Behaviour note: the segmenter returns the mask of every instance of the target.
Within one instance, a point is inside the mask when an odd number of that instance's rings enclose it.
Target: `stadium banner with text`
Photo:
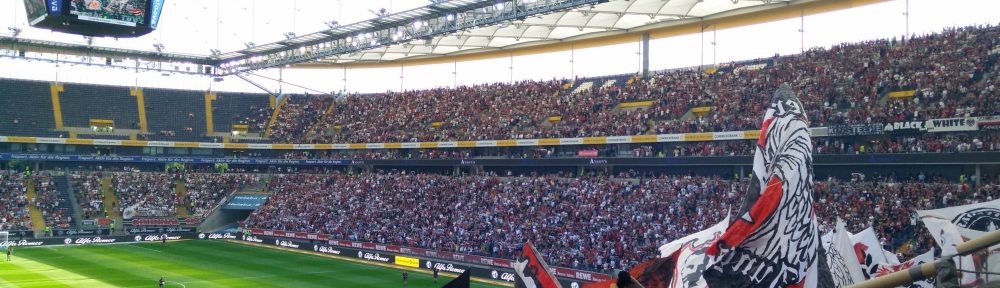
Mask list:
[[[125,229],[128,233],[133,234],[156,233],[192,233],[196,230],[192,227],[182,227],[172,226],[164,227],[142,226],[132,226]]]
[[[320,234],[309,234],[318,236],[318,240],[327,239],[326,246],[319,244],[308,244],[315,245],[315,252],[338,255],[344,254],[349,257],[355,257],[366,260],[388,263],[394,263],[394,258],[397,253],[413,258],[420,259],[421,268],[426,269],[427,261],[431,261],[433,267],[436,263],[453,264],[452,268],[459,269],[464,266],[473,269],[472,275],[477,277],[503,280],[503,270],[512,273],[513,260],[433,250],[345,240],[330,239],[330,235]],[[246,241],[264,244],[274,244],[276,237],[309,240],[304,236],[308,233],[280,231],[261,229],[249,229],[253,235],[242,237]],[[565,279],[569,283],[574,281],[599,282],[610,280],[610,276],[601,273],[558,267],[552,267],[553,273],[557,277]],[[490,267],[490,271],[476,271],[475,268],[479,265]],[[318,251],[324,247],[327,252]],[[292,239],[293,243],[301,243],[296,240]],[[494,275],[494,271],[500,271],[497,275]],[[513,277],[508,281],[513,281]]]
[[[398,166],[402,165],[431,167],[432,166],[445,167],[477,165],[482,166],[531,166],[535,167],[580,166],[730,166],[736,163],[748,163],[752,161],[751,156],[720,156],[716,157],[646,157],[638,158],[626,157],[604,158],[553,158],[531,159],[467,159],[433,160],[328,160],[324,162],[348,162],[379,166]],[[814,165],[833,165],[866,163],[871,164],[950,164],[964,162],[968,164],[983,163],[996,163],[996,157],[984,157],[984,155],[996,155],[1000,153],[996,152],[981,152],[977,153],[940,153],[918,154],[871,154],[849,155],[815,155]],[[55,161],[85,162],[100,163],[115,161],[102,161],[96,156],[86,156],[89,160],[64,160],[69,159],[79,159],[72,156],[60,155],[30,155],[8,154],[0,153],[0,160],[54,161],[48,159],[61,159]],[[326,166],[342,166],[345,164],[315,164],[319,161],[309,160],[282,160],[283,165]],[[172,163],[152,161],[154,157],[113,157],[117,158],[131,158],[137,161],[128,163]],[[198,158],[184,158],[191,159],[185,163],[212,163]],[[245,161],[246,166],[261,162],[271,162],[266,159],[258,159],[263,161]],[[163,158],[178,159],[175,157],[165,157]]]
[[[194,233],[151,233],[149,234],[140,234],[120,236],[113,236],[67,235],[45,238],[38,238],[10,240],[1,244],[4,246],[14,246],[18,247],[33,246],[68,245],[84,245],[109,244],[139,242],[161,242],[164,238],[170,240],[194,239],[198,236]]]
[[[192,226],[200,224],[201,220],[196,217],[190,217],[186,218],[142,218],[126,219],[122,221],[122,224],[126,226],[150,226],[171,227],[175,227],[169,232],[194,232],[189,228],[180,228],[177,226]],[[107,225],[106,223],[101,225]]]
[[[0,160],[52,161],[71,162],[103,162],[126,163],[174,163],[197,164],[234,164],[257,165],[336,165],[340,166],[349,165],[363,165],[365,162],[361,160],[304,160],[282,159],[250,159],[216,158],[173,157],[137,156],[105,156],[71,155],[33,154],[22,154],[0,153]]]
[[[129,220],[130,222],[125,223],[129,225],[142,226],[177,226],[181,225],[181,221],[176,218],[138,218]]]
[[[924,121],[902,121],[900,122],[895,122],[886,124],[883,130],[887,133],[918,133],[927,131],[926,122]]]
[[[73,236],[108,235],[109,229],[52,229],[51,232],[54,237],[67,236]]]
[[[223,207],[223,209],[236,210],[255,210],[260,206],[264,204],[270,195],[266,194],[235,194]]]
[[[875,135],[879,135],[883,134],[885,126],[880,123],[878,124],[869,124],[847,125],[838,125],[830,126],[826,127],[828,132],[828,136],[852,136]]]
[[[971,131],[977,130],[977,120],[974,118],[966,118],[949,118],[928,120],[926,124],[927,130],[929,132],[948,132]]]
[[[403,256],[396,255],[395,258],[394,263],[397,265],[409,267],[416,268],[420,267],[420,260],[416,258],[412,258]]]
[[[463,148],[486,147],[578,145],[605,144],[618,144],[664,142],[689,142],[746,139],[754,139],[748,136],[757,134],[760,130],[713,132],[697,133],[644,135],[573,138],[519,139],[439,142],[372,143],[335,144],[253,143],[222,143],[159,141],[63,138],[14,136],[0,136],[0,142],[23,143],[87,145],[110,146],[164,147],[215,149],[240,149],[301,150],[305,149],[326,150],[399,149],[428,148]],[[816,137],[826,136],[822,131],[827,127],[813,127],[810,134]]]
[[[979,130],[1000,130],[1000,116],[983,116],[976,118],[976,125]]]

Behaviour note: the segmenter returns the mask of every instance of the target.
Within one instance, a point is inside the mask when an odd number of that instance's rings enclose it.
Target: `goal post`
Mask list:
[[[7,231],[0,231],[0,251],[6,252],[6,251],[11,243],[9,240],[9,232]]]

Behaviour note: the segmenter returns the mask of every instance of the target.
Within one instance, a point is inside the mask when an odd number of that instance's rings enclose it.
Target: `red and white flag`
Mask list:
[[[523,247],[522,254],[523,259],[513,263],[513,267],[517,276],[515,279],[515,287],[522,288],[561,288],[561,286],[556,278],[552,274],[544,260],[537,253],[533,246],[530,242],[526,242]]]
[[[813,198],[812,148],[808,121],[803,106],[789,86],[785,84],[776,91],[765,114],[754,158],[753,172],[755,177],[735,220],[721,237],[705,252],[709,255],[717,255],[719,260],[707,270],[704,275],[709,287],[816,287],[818,283],[818,272],[820,237],[812,206]]]
[[[941,256],[954,255],[958,254],[956,246],[964,242],[964,240],[957,226],[950,221],[941,219],[928,217],[922,219],[929,232],[941,250]],[[956,266],[959,270],[964,270],[973,271],[977,270],[972,255],[967,256],[962,256],[954,258]],[[976,284],[977,278],[975,273],[961,272],[960,284],[964,286]]]
[[[850,238],[850,234],[846,229],[845,225],[842,220],[838,218],[835,231],[831,238],[829,245],[825,246],[826,259],[833,283],[837,287],[846,287],[866,280],[862,272],[863,269],[857,261],[856,255],[854,251],[853,243]]]
[[[869,279],[874,278],[878,268],[881,265],[896,265],[900,264],[897,256],[893,253],[882,248],[881,242],[878,238],[873,229],[870,227],[858,233],[849,235],[852,243],[853,249],[857,257],[857,261],[860,265],[865,279]]]
[[[884,276],[895,272],[905,270],[914,267],[916,267],[924,263],[933,262],[934,260],[934,251],[930,251],[915,257],[901,264],[882,264],[877,266],[876,273],[872,276],[877,277]],[[910,288],[935,288],[935,277],[931,277],[920,281],[913,282],[906,287]]]

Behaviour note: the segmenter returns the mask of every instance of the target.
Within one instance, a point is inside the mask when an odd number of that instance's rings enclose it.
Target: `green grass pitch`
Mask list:
[[[157,287],[157,280],[164,275],[168,287],[402,287],[401,274],[403,270],[327,257],[221,241],[186,240],[166,243],[137,243],[129,244],[15,248],[13,261],[7,262],[0,258],[0,287]],[[410,287],[440,287],[456,275],[442,275],[436,284],[428,273],[410,271]],[[500,287],[472,281],[472,287]]]

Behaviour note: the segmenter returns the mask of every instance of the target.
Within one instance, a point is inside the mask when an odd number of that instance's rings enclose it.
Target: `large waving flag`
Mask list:
[[[705,254],[710,245],[720,238],[729,226],[729,216],[719,223],[707,229],[687,236],[664,245],[658,249],[662,257],[669,257],[674,263],[668,287],[673,288],[705,287],[707,284],[703,276],[703,274],[708,267],[716,262],[716,257]]]
[[[470,286],[471,274],[470,269],[466,269],[464,272],[454,279],[440,288],[469,288]]]
[[[966,241],[962,237],[957,226],[950,221],[929,217],[922,219],[930,234],[935,239],[936,243],[941,250],[941,255],[954,255],[958,254],[956,246]],[[973,260],[973,256],[969,255],[954,258],[956,266],[959,270],[973,271],[977,270]],[[966,286],[975,284],[977,280],[975,273],[961,272],[962,276],[960,280],[961,285]]]
[[[533,246],[530,242],[525,242],[522,252],[523,260],[518,261],[513,264],[516,275],[515,280],[515,287],[522,288],[561,288],[561,286],[555,277],[551,274],[550,270],[545,262],[537,253]]]
[[[826,259],[830,272],[833,283],[836,287],[845,287],[862,282],[866,279],[862,273],[863,268],[858,262],[850,236],[842,220],[837,218],[836,229],[829,244],[825,246]]]
[[[1000,229],[1000,199],[991,201],[966,205],[949,207],[931,210],[918,210],[917,212],[937,241],[941,233],[932,229],[939,230],[943,228],[933,228],[944,225],[939,222],[950,222],[955,229],[963,240],[975,239],[993,231]],[[1000,245],[990,247],[990,252],[979,256],[976,262],[981,270],[990,273],[1000,273]],[[963,263],[961,258],[971,258],[969,257],[962,257],[956,261],[956,265]],[[969,264],[967,259],[964,263]],[[963,267],[964,270],[970,270]]]
[[[879,266],[882,265],[896,265],[900,264],[897,256],[893,253],[884,249],[873,228],[870,227],[860,232],[849,236],[852,243],[853,249],[857,257],[857,261],[862,268],[862,272],[865,279],[869,279],[874,278]]]
[[[710,287],[816,287],[818,283],[820,237],[812,206],[813,198],[812,148],[809,131],[809,125],[803,106],[786,83],[776,91],[765,115],[754,158],[753,172],[756,178],[747,194],[737,218],[727,230],[706,252],[710,255],[719,255],[718,261],[704,275]]]
[[[996,230],[1000,229],[1000,199],[991,201],[966,205],[949,207],[931,210],[918,210],[917,212],[920,218],[933,218],[947,220],[956,226],[963,237],[970,239],[976,238]]]
[[[922,264],[934,261],[934,252],[933,250],[913,258],[901,264],[884,264],[878,265],[877,270],[873,277],[881,277],[895,272],[909,269],[913,267],[917,267]],[[936,280],[934,276],[920,281],[914,282],[907,286],[909,288],[934,288]]]
[[[645,287],[664,287],[675,288],[704,287],[708,285],[702,275],[707,267],[715,262],[716,257],[710,256],[705,253],[708,247],[724,233],[729,223],[728,217],[717,224],[707,229],[673,241],[658,248],[661,258],[652,259],[637,265],[628,272],[634,280]],[[603,282],[586,284],[584,288],[603,288],[616,287],[621,288],[621,277]]]

